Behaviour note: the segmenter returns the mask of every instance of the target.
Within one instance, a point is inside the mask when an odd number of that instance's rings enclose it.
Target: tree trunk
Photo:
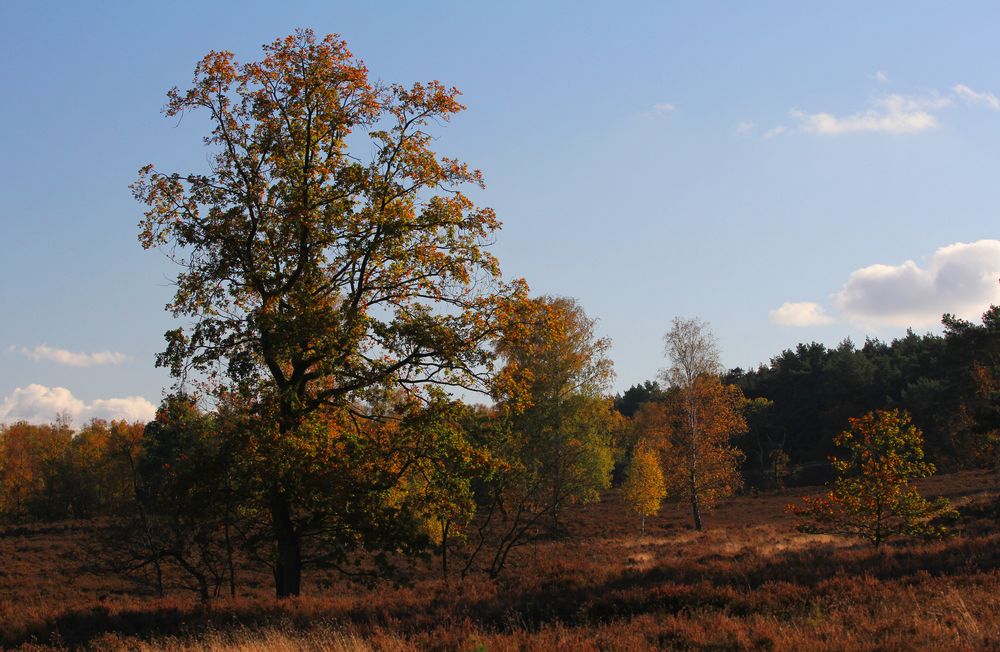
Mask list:
[[[701,531],[702,529],[702,523],[700,511],[700,507],[697,492],[691,492],[691,500],[692,512],[695,528],[696,530]]]
[[[688,423],[690,431],[688,468],[689,474],[689,487],[694,525],[697,531],[702,531],[702,525],[698,493],[698,455],[699,433],[697,407],[690,393],[694,390],[689,387],[685,390],[689,393],[687,400]]]
[[[450,523],[450,519],[443,519],[442,524],[441,556],[442,566],[442,573],[445,584],[448,584],[448,547],[449,543],[448,538]]]
[[[228,573],[230,597],[235,599],[236,595],[236,589],[235,570],[233,556],[234,551],[230,532],[230,528],[232,520],[232,495],[229,471],[227,469],[226,478],[226,506],[224,524],[224,532],[226,551],[226,564]]]
[[[230,598],[236,598],[236,582],[235,578],[234,553],[230,532],[230,525],[228,513],[227,516],[225,526],[226,564],[228,577]]]
[[[644,535],[644,526],[645,514],[642,514],[641,517],[641,535]]]
[[[203,605],[207,605],[210,599],[207,576],[204,574],[199,574],[195,577],[198,583],[200,600]]]
[[[698,532],[702,530],[702,524],[698,492],[697,475],[696,464],[697,466],[697,452],[692,442],[689,460],[689,487],[693,519],[695,528]]]
[[[288,497],[276,486],[272,491],[271,504],[272,525],[277,545],[277,556],[275,560],[274,573],[276,596],[280,598],[296,596],[300,595],[301,573],[301,542],[291,518],[291,513]]]
[[[156,580],[157,593],[159,597],[165,597],[162,568],[158,553],[157,553],[153,560]]]
[[[196,580],[201,603],[204,605],[208,604],[210,597],[208,585],[208,576],[196,566],[190,560],[182,549],[175,549],[169,554],[173,559]]]

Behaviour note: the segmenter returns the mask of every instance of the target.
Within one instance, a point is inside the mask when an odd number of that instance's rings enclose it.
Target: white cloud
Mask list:
[[[863,132],[879,132],[895,134],[910,134],[937,127],[937,118],[925,111],[903,114],[881,114],[875,111],[868,111],[841,117],[825,112],[809,114],[796,110],[791,112],[791,116],[799,122],[798,131],[805,133],[814,133],[826,135],[836,135]]]
[[[661,115],[674,112],[678,109],[674,104],[667,102],[662,103],[658,103],[653,106],[652,111],[652,115]]]
[[[978,92],[963,84],[956,84],[952,90],[954,94],[970,105],[984,105],[993,110],[1000,110],[1000,99],[995,94],[988,92]]]
[[[898,135],[919,133],[938,127],[940,111],[960,103],[970,107],[981,106],[1000,112],[1000,96],[990,92],[975,90],[964,84],[955,84],[948,93],[933,92],[920,96],[897,94],[886,94],[872,101],[868,108],[851,114],[839,115],[828,112],[809,112],[798,109],[791,110],[790,115],[796,123],[793,127],[779,126],[764,133],[765,139],[787,132],[812,133],[830,136],[854,133],[885,133]],[[872,77],[881,82],[888,81],[888,74],[878,70]]]
[[[10,423],[21,420],[33,423],[51,423],[58,414],[67,414],[75,424],[85,423],[94,418],[109,419],[122,419],[130,421],[150,421],[155,415],[156,407],[143,397],[135,396],[120,398],[98,399],[88,403],[74,396],[70,390],[60,387],[48,387],[38,384],[31,384],[25,387],[15,389],[13,393],[0,402],[0,423]]]
[[[958,243],[939,248],[923,268],[911,259],[897,265],[876,264],[853,271],[841,292],[835,296],[837,306],[847,319],[859,325],[872,326],[928,326],[937,323],[943,313],[949,312],[968,319],[977,319],[990,304],[1000,304],[1000,240],[981,240],[973,243]]]
[[[885,71],[879,70],[872,75],[872,78],[879,82],[884,83],[889,81],[889,75]]]
[[[15,350],[27,357],[34,360],[46,360],[69,366],[82,367],[97,365],[118,365],[130,359],[124,353],[108,351],[89,353],[82,353],[51,347],[45,344],[40,344],[31,349],[24,347],[16,348],[11,346],[10,350]]]
[[[754,129],[754,122],[747,120],[742,120],[736,125],[735,134],[743,136],[748,135],[752,133]]]
[[[951,98],[935,94],[925,97],[919,97],[891,94],[876,100],[871,108],[861,112],[839,117],[828,112],[809,113],[794,108],[789,114],[798,122],[797,131],[804,133],[815,133],[825,135],[838,135],[850,133],[873,132],[896,134],[909,134],[921,132],[938,126],[938,119],[932,112],[949,106],[953,103]]]
[[[769,311],[769,318],[772,323],[779,325],[798,327],[832,324],[835,320],[827,314],[822,306],[814,302],[786,302],[776,309]]]

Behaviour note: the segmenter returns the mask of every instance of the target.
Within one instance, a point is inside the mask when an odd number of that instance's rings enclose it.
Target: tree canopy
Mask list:
[[[496,259],[485,250],[500,224],[492,209],[475,206],[462,187],[483,185],[482,173],[457,160],[436,154],[430,129],[462,111],[458,91],[434,81],[405,86],[375,82],[338,36],[319,37],[306,29],[264,46],[262,59],[239,64],[230,52],[211,52],[198,63],[190,89],[169,91],[166,116],[203,111],[213,126],[205,141],[211,152],[208,173],[164,173],[147,164],[132,188],[137,199],[149,206],[139,227],[143,248],[163,247],[180,266],[176,293],[168,308],[190,323],[167,333],[167,348],[157,359],[183,383],[191,372],[212,391],[238,392],[259,419],[259,429],[275,457],[307,458],[309,448],[329,439],[314,436],[320,423],[334,421],[345,429],[386,416],[365,407],[391,389],[419,398],[434,384],[482,389],[498,315],[524,290],[523,283],[504,284]],[[300,512],[293,488],[305,470],[277,462],[266,493],[276,542],[276,589],[279,595],[298,594],[303,527],[315,520]]]

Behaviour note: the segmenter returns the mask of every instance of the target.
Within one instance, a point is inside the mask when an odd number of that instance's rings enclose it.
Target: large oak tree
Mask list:
[[[503,285],[496,259],[483,249],[500,225],[492,209],[477,207],[461,188],[482,185],[481,172],[433,151],[430,130],[463,109],[456,89],[433,82],[405,86],[378,84],[336,35],[320,39],[307,29],[263,47],[263,59],[240,64],[230,52],[211,52],[197,64],[191,88],[170,90],[165,115],[175,117],[192,110],[207,114],[213,128],[204,140],[211,153],[207,172],[166,174],[146,165],[132,189],[148,208],[140,225],[142,246],[165,249],[181,267],[170,309],[189,324],[167,333],[167,347],[157,360],[183,383],[192,371],[211,386],[240,394],[259,420],[267,486],[263,494],[275,546],[274,573],[278,596],[299,594],[304,530],[320,520],[299,505],[300,458],[315,459],[309,447],[325,423],[356,424],[380,416],[366,406],[390,389],[418,397],[430,383],[477,388],[489,358],[496,317],[508,297],[522,291],[521,284]],[[358,542],[362,532],[341,539]],[[324,450],[339,450],[325,441]]]

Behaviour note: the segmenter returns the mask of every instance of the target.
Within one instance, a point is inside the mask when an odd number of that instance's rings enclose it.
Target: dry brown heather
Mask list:
[[[431,569],[411,587],[369,591],[313,571],[304,598],[280,602],[270,598],[268,576],[244,571],[238,600],[216,600],[207,610],[199,607],[193,594],[177,591],[162,599],[151,596],[138,585],[88,571],[86,548],[99,524],[82,522],[10,529],[0,534],[0,642],[21,649],[170,650],[586,650],[707,649],[823,650],[1000,649],[1000,506],[1000,477],[981,471],[931,478],[923,488],[951,497],[963,513],[954,538],[934,543],[893,543],[880,555],[859,542],[797,533],[782,507],[803,491],[734,498],[708,514],[706,532],[693,532],[683,506],[669,506],[659,518],[647,520],[647,536],[638,537],[638,522],[609,494],[601,504],[574,509],[571,540],[543,542],[520,551],[508,573],[495,583],[481,576],[445,585]]]

